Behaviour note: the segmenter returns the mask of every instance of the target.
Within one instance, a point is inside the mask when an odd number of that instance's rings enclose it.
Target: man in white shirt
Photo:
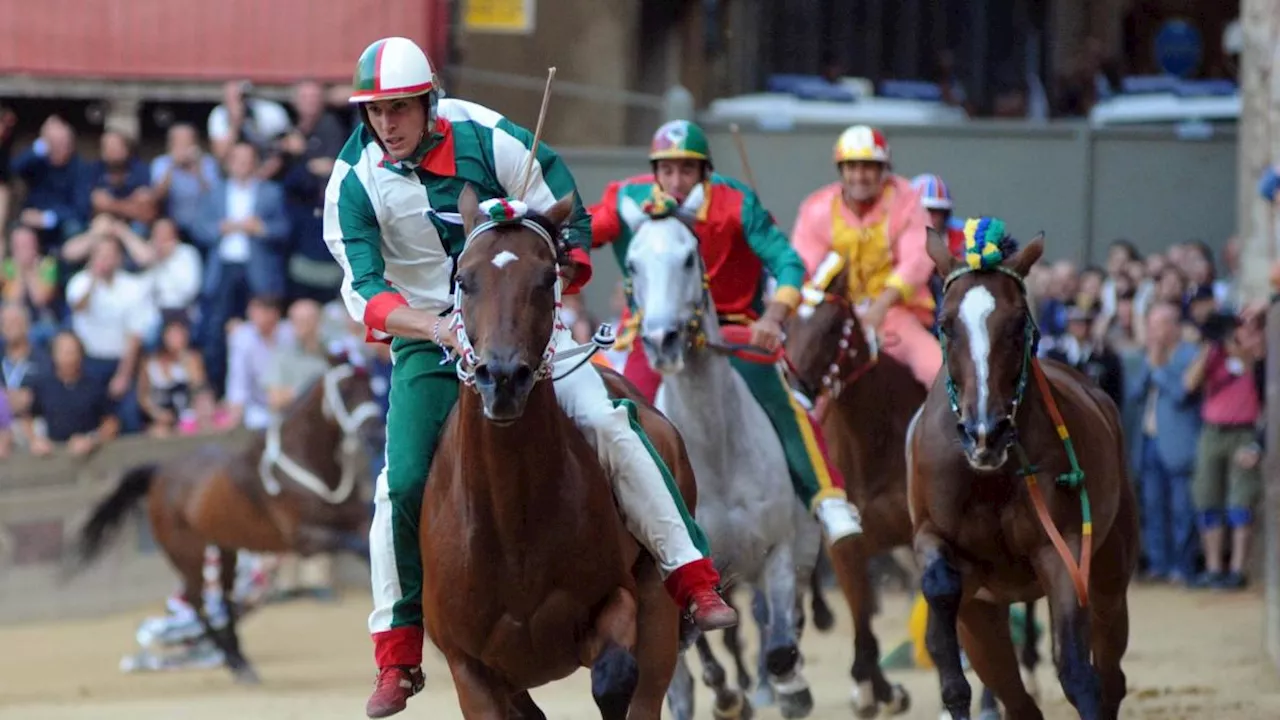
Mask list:
[[[149,262],[145,263],[146,271],[145,275],[152,285],[152,294],[156,305],[160,311],[180,311],[188,318],[200,292],[202,277],[202,261],[198,250],[191,245],[181,242],[177,225],[172,219],[165,217],[156,220],[152,226],[149,247],[152,253]]]
[[[229,81],[224,86],[224,101],[212,110],[207,121],[207,130],[215,157],[223,161],[237,142],[248,142],[257,149],[261,157],[270,157],[272,161],[257,169],[260,177],[271,178],[280,168],[279,156],[274,154],[275,144],[292,129],[292,122],[284,106],[276,102],[252,96],[253,89],[252,84],[246,81]]]
[[[72,276],[66,288],[66,298],[71,310],[71,326],[84,347],[83,371],[87,376],[107,385],[110,398],[119,403],[118,412],[124,433],[141,430],[141,420],[133,390],[143,339],[150,336],[158,319],[158,314],[150,293],[150,284],[144,279],[121,270],[122,251],[117,240],[104,238],[95,245],[86,268]]]

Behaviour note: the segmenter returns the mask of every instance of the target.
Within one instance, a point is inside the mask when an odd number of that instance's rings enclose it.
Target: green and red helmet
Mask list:
[[[713,165],[708,141],[704,131],[697,125],[686,120],[673,120],[664,124],[654,133],[651,143],[649,157],[651,163],[665,159],[695,159],[704,161],[709,169]]]
[[[361,103],[423,95],[438,90],[433,67],[422,49],[410,39],[399,37],[388,37],[376,41],[365,49],[358,60],[353,79],[353,93],[350,98],[351,103]]]

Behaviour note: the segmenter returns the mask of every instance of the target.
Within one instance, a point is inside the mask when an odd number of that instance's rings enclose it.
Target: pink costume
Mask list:
[[[883,351],[908,367],[925,387],[931,386],[942,365],[940,345],[928,328],[932,325],[934,303],[928,284],[934,265],[926,250],[928,215],[907,179],[890,173],[880,197],[867,215],[858,218],[843,201],[840,182],[819,188],[802,202],[792,236],[792,243],[805,263],[810,279],[804,292],[806,302],[813,302],[842,270],[847,272],[850,299],[855,305],[870,304],[887,287],[898,289],[902,299],[888,310],[880,330]]]

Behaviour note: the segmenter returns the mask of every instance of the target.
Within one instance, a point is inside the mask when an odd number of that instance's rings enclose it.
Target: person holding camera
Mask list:
[[[1262,412],[1265,337],[1256,316],[1245,320],[1229,314],[1213,314],[1201,325],[1202,347],[1183,377],[1187,392],[1202,394],[1201,416],[1203,424],[1198,443],[1196,468],[1193,477],[1192,493],[1205,560],[1205,571],[1194,581],[1197,588],[1236,589],[1245,587],[1244,565],[1247,560],[1253,522],[1253,508],[1261,488],[1260,464],[1261,448],[1257,441],[1257,424]],[[1229,569],[1224,570],[1224,546],[1229,528],[1231,540]]]
[[[256,175],[263,179],[272,179],[283,165],[275,145],[292,130],[292,122],[286,109],[281,103],[254,96],[253,83],[246,81],[230,81],[224,85],[224,101],[212,110],[207,121],[207,132],[211,142],[213,153],[220,162],[224,163],[233,145],[243,142],[253,145],[263,162]]]

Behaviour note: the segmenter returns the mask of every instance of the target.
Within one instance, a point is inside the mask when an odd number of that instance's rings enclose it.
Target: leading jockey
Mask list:
[[[379,674],[365,710],[369,717],[385,717],[400,712],[425,683],[421,665],[424,636],[419,521],[424,488],[438,439],[459,394],[459,382],[453,362],[441,362],[444,348],[457,349],[446,316],[453,306],[453,269],[467,239],[456,212],[464,185],[475,187],[481,200],[509,197],[525,182],[523,169],[534,142],[532,134],[491,109],[462,100],[441,98],[436,76],[424,52],[408,38],[392,37],[376,41],[359,56],[350,101],[357,104],[361,121],[338,156],[325,195],[323,230],[325,242],[345,274],[341,292],[349,313],[367,327],[368,339],[391,343],[393,363],[386,430],[386,462],[377,480],[370,546],[374,609],[368,620]],[[588,365],[555,382],[557,397],[602,458],[628,526],[658,562],[668,591],[704,631],[736,624],[737,615],[716,592],[719,577],[708,557],[707,542],[676,491],[668,489],[661,458],[647,449],[648,441],[632,429],[626,409],[614,406],[595,365]],[[541,143],[537,150],[532,185],[523,200],[536,212],[577,190],[568,168],[552,149]],[[565,294],[575,293],[590,279],[590,220],[579,202],[563,238],[571,249]]]
[[[702,128],[683,119],[664,123],[653,136],[649,158],[652,172],[608,184],[600,202],[591,208],[593,248],[611,244],[625,276],[630,232],[620,214],[620,198],[630,197],[640,204],[661,192],[681,201],[700,183],[706,195],[694,228],[708,276],[710,293],[721,323],[751,325],[751,343],[772,352],[780,346],[783,325],[798,304],[804,272],[803,264],[750,187],[714,172],[708,144]],[[856,509],[847,501],[842,478],[827,457],[819,427],[793,397],[782,374],[775,365],[746,362],[733,356],[730,361],[770,420],[781,440],[795,491],[805,507],[816,514],[831,544],[862,531]],[[649,366],[641,344],[632,342],[624,374],[652,400],[661,382],[661,376]],[[766,308],[764,294],[764,270],[776,278],[777,288]],[[635,315],[629,307],[624,322],[624,340],[634,337]]]
[[[845,129],[834,145],[833,160],[840,179],[811,193],[801,204],[791,240],[810,273],[810,284],[823,291],[843,269],[847,272],[850,299],[860,310],[861,322],[884,338],[883,352],[909,367],[918,381],[928,389],[942,367],[940,343],[931,332],[935,303],[927,285],[935,267],[926,250],[929,217],[908,180],[892,172],[889,145],[880,131],[862,124]]]

